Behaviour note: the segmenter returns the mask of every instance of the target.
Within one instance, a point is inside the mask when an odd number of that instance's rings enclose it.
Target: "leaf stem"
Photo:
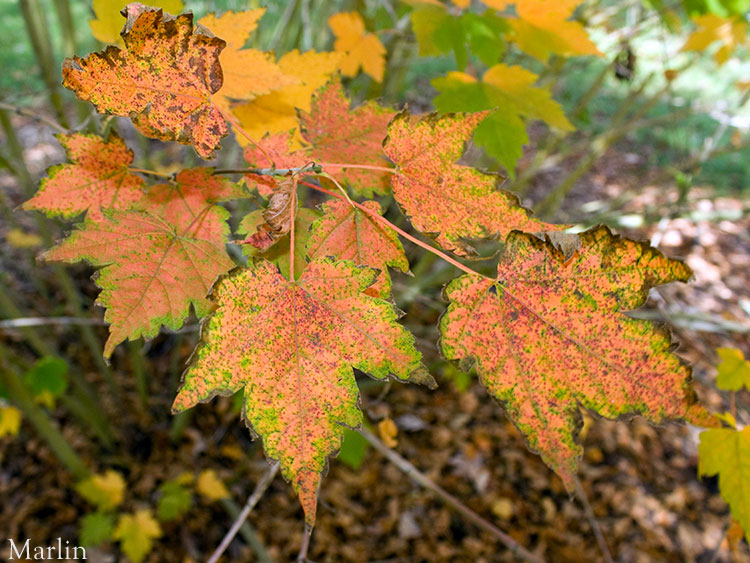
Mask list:
[[[438,256],[460,270],[468,274],[483,277],[487,279],[491,279],[471,269],[439,250],[422,241],[396,226],[385,218],[364,206],[354,201],[349,200],[352,205],[383,225],[393,230],[403,237],[420,247]],[[301,184],[341,200],[345,200],[345,198],[339,194],[326,189],[322,187],[308,182],[300,181],[299,184]]]
[[[276,167],[273,161],[260,144],[257,143],[244,129],[241,125],[231,114],[216,106],[215,106],[228,122],[244,137],[260,151],[272,167]]]
[[[298,180],[296,175],[291,178],[293,183],[291,192],[290,213],[290,232],[289,230],[290,237],[289,260],[289,281],[293,283],[295,280],[295,240],[295,236],[296,226],[295,222],[297,190]]]
[[[596,517],[585,490],[579,478],[576,474],[574,477],[577,496],[578,496],[593,532],[605,563],[614,563],[603,533]]]
[[[277,461],[271,465],[263,476],[259,481],[232,525],[218,546],[214,551],[206,563],[216,563],[232,541],[244,523],[251,511],[260,500],[267,489],[270,485],[279,469],[280,463]]]
[[[319,163],[319,165],[325,168],[327,167],[336,168],[349,168],[383,171],[395,174],[399,171],[394,168],[374,165],[350,164],[342,163]]]
[[[421,486],[437,494],[444,502],[457,511],[468,520],[483,530],[489,533],[502,543],[516,555],[521,557],[530,562],[537,563],[542,563],[543,559],[529,551],[507,534],[462,503],[456,498],[430,479],[407,460],[386,445],[366,428],[361,427],[358,431],[369,443],[399,469]]]

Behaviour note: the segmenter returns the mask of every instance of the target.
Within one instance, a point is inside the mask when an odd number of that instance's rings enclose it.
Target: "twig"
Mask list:
[[[299,563],[305,563],[307,560],[307,555],[309,548],[312,533],[312,529],[305,523],[302,540],[299,552],[296,561]]]
[[[37,112],[2,102],[0,102],[0,109],[4,110],[28,117],[40,122],[62,133],[66,134],[71,131],[60,124],[41,115]]]
[[[25,317],[0,320],[0,329],[17,328],[57,325],[67,326],[70,325],[84,325],[103,326],[106,324],[102,319],[71,317]]]
[[[255,488],[247,500],[241,511],[235,520],[232,526],[226,534],[219,545],[208,559],[207,563],[216,563],[232,541],[252,510],[259,501],[273,480],[279,468],[279,461],[272,464],[264,475],[258,482]]]
[[[583,506],[586,515],[603,557],[605,563],[614,563],[603,533],[589,501],[586,493],[577,475],[573,477],[575,478],[576,493]]]
[[[369,443],[399,469],[421,486],[435,493],[446,503],[467,519],[496,538],[516,555],[521,557],[530,562],[539,563],[545,561],[540,557],[533,554],[508,535],[462,503],[456,498],[430,479],[407,460],[386,445],[367,429],[362,426],[358,431]]]

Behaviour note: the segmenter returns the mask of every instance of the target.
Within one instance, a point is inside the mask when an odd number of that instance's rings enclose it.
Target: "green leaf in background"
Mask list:
[[[470,53],[474,55],[486,65],[491,65],[497,62],[505,50],[504,34],[511,30],[506,21],[490,9],[481,14],[468,12],[458,15],[451,14],[445,7],[428,4],[424,4],[415,9],[411,14],[412,27],[418,42],[420,56],[434,56],[453,52],[459,69],[464,69],[467,65]]]
[[[716,384],[719,389],[730,391],[739,391],[743,386],[750,390],[750,363],[744,357],[743,353],[739,350],[735,348],[718,348],[717,352],[722,362],[717,367],[717,375]]]
[[[40,398],[50,407],[54,406],[54,400],[62,395],[66,390],[68,386],[68,365],[62,358],[50,356],[39,359],[26,374],[26,380],[33,393],[36,398]]]
[[[344,463],[354,470],[358,470],[362,463],[366,455],[369,445],[366,439],[357,432],[348,428],[344,427],[343,438],[343,442],[337,459]]]
[[[115,515],[110,513],[98,512],[94,512],[85,515],[82,519],[79,535],[80,544],[86,547],[99,545],[113,539],[113,535],[115,523]]]
[[[160,521],[167,522],[173,520],[184,514],[190,509],[192,502],[192,494],[190,490],[177,481],[168,481],[160,486],[159,490],[161,494],[157,506],[157,516]]]
[[[523,154],[522,146],[528,142],[525,123],[522,118],[543,120],[552,126],[568,132],[575,129],[565,116],[559,103],[552,99],[549,91],[532,85],[537,80],[537,75],[519,66],[511,66],[501,63],[489,68],[480,81],[465,73],[451,72],[445,76],[434,79],[431,83],[440,93],[433,101],[440,112],[473,112],[491,109],[497,110],[479,124],[474,133],[473,141],[485,149],[489,155],[497,159],[513,178],[517,161]]]

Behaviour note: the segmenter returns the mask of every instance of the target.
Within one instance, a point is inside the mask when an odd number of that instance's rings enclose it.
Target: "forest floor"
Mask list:
[[[693,365],[695,390],[706,404],[719,412],[728,408],[713,386],[717,347],[737,347],[750,354],[750,219],[746,202],[738,196],[718,196],[709,185],[692,188],[684,205],[677,206],[678,191],[643,166],[642,157],[624,144],[612,149],[574,189],[556,219],[576,222],[599,214],[622,234],[655,241],[667,255],[684,258],[696,273],[693,283],[662,288],[651,300],[646,313],[672,323],[680,356]],[[523,437],[475,379],[462,393],[450,379],[437,376],[440,387],[434,391],[403,385],[363,385],[362,406],[370,425],[390,416],[399,428],[396,450],[441,486],[531,550],[551,561],[599,561],[602,557],[581,503],[566,492],[562,483],[524,443]],[[675,424],[653,426],[640,419],[609,421],[585,415],[580,479],[616,562],[685,561],[750,561],[747,543],[727,533],[730,522],[728,508],[718,494],[716,479],[697,478],[697,429]],[[115,398],[104,392],[105,384],[74,326],[42,327],[40,332],[68,362],[102,391],[101,401],[121,435],[114,451],[104,451],[58,410],[52,412],[69,442],[93,469],[116,468],[129,483],[124,509],[155,505],[157,484],[186,472],[215,469],[240,505],[268,467],[260,445],[250,439],[231,398],[221,398],[195,408],[185,429],[172,441],[170,408],[182,368],[197,338],[196,331],[161,335],[141,349],[150,386],[146,408],[139,402],[126,345],[119,348],[111,367],[123,391]],[[317,521],[308,554],[311,561],[511,561],[515,558],[491,536],[475,527],[371,449],[357,471],[334,459],[321,488]],[[26,538],[41,546],[61,537],[75,541],[81,517],[91,509],[74,490],[75,481],[26,423],[17,437],[0,438],[0,537]],[[222,505],[197,499],[187,516],[161,527],[164,533],[147,560],[155,562],[204,561],[233,522]],[[296,557],[303,531],[302,513],[291,487],[278,476],[248,520],[272,560],[288,561]],[[3,243],[0,270],[21,311],[28,316],[66,315],[50,266],[35,264],[29,252]],[[437,290],[400,305],[406,311],[405,324],[424,327],[417,339],[429,365],[439,362],[435,325],[444,306]],[[35,174],[64,159],[55,142],[46,136],[28,146],[26,155]],[[88,266],[69,267],[89,305],[97,294]],[[0,187],[13,208],[25,199],[13,178],[1,172]],[[234,541],[223,560],[254,561],[258,555],[240,540]],[[20,332],[3,328],[0,341],[34,359]],[[567,169],[567,163],[546,172],[530,195],[533,201]],[[91,551],[91,561],[118,561],[118,549],[108,546]],[[20,228],[34,231],[30,213],[16,212]],[[636,228],[623,228],[621,217],[629,217],[633,226],[638,216],[648,219]],[[0,218],[0,241],[12,226]],[[91,306],[85,314],[101,319],[102,309]],[[404,286],[407,278],[394,273],[394,287]],[[53,290],[41,295],[34,279]],[[750,413],[746,394],[737,405]],[[1,544],[0,561],[8,557],[6,544]],[[96,326],[103,342],[107,328]],[[33,126],[21,120],[20,131]]]

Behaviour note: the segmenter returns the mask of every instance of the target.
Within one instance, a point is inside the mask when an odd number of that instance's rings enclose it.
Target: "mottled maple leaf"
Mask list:
[[[389,167],[390,163],[382,155],[382,145],[387,133],[387,127],[395,112],[384,108],[372,100],[354,109],[350,109],[350,103],[339,80],[334,80],[316,93],[313,98],[310,113],[300,112],[299,119],[302,136],[312,146],[308,153],[312,159],[318,162],[355,164]],[[385,171],[342,167],[329,169],[337,180],[348,182],[356,194],[371,198],[373,193],[382,194],[387,191],[391,174]]]
[[[93,36],[98,40],[106,44],[115,44],[122,46],[123,42],[120,33],[123,27],[123,21],[120,11],[129,3],[128,0],[93,0],[92,4],[92,8],[96,18],[89,20],[89,25]],[[161,8],[165,12],[174,14],[181,12],[183,8],[183,4],[181,0],[149,0],[148,5],[152,8]]]
[[[341,73],[345,76],[356,76],[360,68],[377,82],[382,82],[385,66],[385,58],[386,50],[376,35],[366,32],[364,21],[359,13],[355,12],[336,13],[329,18],[328,22],[336,38],[334,49],[344,55],[340,64]]]
[[[562,479],[569,490],[573,488],[574,474],[582,448],[577,441],[579,405],[610,419],[638,413],[654,423],[667,419],[682,419],[703,425],[716,424],[697,402],[690,385],[690,371],[672,352],[674,345],[668,330],[648,321],[631,318],[622,313],[644,305],[651,287],[673,281],[686,281],[692,273],[684,263],[667,258],[647,244],[620,238],[602,226],[580,234],[580,246],[569,257],[557,245],[517,231],[510,234],[498,265],[498,277],[494,281],[477,275],[460,276],[445,288],[445,297],[451,302],[440,322],[442,351],[447,359],[475,362],[478,375],[493,397],[502,403],[511,419],[526,436],[529,444]]]
[[[206,27],[218,37],[226,41],[227,46],[220,54],[220,62],[223,74],[223,86],[212,98],[213,103],[225,110],[229,111],[232,101],[248,101],[283,87],[299,83],[297,78],[284,74],[276,63],[273,53],[243,48],[257,26],[257,22],[265,12],[265,7],[241,12],[230,11],[218,16],[210,14],[200,19],[198,23]]]
[[[235,266],[225,249],[229,229],[226,223],[227,211],[211,202],[242,196],[242,192],[227,180],[211,175],[210,167],[182,170],[177,176],[176,183],[154,186],[143,200],[130,210],[108,212],[97,220],[88,219],[64,241],[44,254],[45,259],[72,262],[84,260],[102,268],[96,277],[96,284],[103,290],[96,302],[106,308],[105,320],[110,323],[110,336],[104,348],[104,356],[109,358],[117,344],[127,339],[156,336],[161,325],[177,330],[187,317],[191,303],[199,317],[205,315],[209,309],[207,295],[216,278]]]
[[[418,230],[433,235],[441,246],[458,254],[467,255],[474,251],[465,239],[504,236],[515,229],[531,232],[559,230],[560,226],[548,224],[529,216],[529,211],[522,207],[514,194],[498,189],[499,176],[455,163],[461,158],[465,145],[478,123],[488,116],[488,112],[468,114],[430,115],[419,119],[402,111],[390,123],[384,147],[385,153],[396,165],[398,172],[392,178],[393,195]]]
[[[390,294],[391,282],[387,267],[393,267],[407,273],[409,269],[409,263],[396,233],[361,210],[342,200],[333,200],[325,203],[321,208],[323,215],[312,225],[310,237],[307,246],[307,253],[310,259],[328,256],[343,259],[353,260],[356,264],[375,268],[381,271],[374,283],[364,292],[375,297],[387,298]],[[361,204],[372,212],[382,215],[381,205],[374,201],[366,201]]]
[[[232,111],[246,132],[254,139],[259,139],[269,133],[293,131],[293,148],[299,148],[301,144],[297,130],[297,109],[309,112],[313,93],[325,84],[338,67],[341,57],[340,53],[331,53],[310,51],[303,53],[293,49],[279,59],[278,64],[284,74],[295,79],[298,83],[280,88],[269,94],[257,97],[251,101],[233,106]],[[245,147],[249,142],[244,136],[238,136],[237,141]]]
[[[192,145],[202,158],[211,158],[228,131],[226,123],[220,111],[212,102],[212,96],[222,87],[222,73],[218,57],[225,44],[223,40],[194,31],[192,14],[182,14],[173,19],[164,15],[161,10],[151,10],[139,4],[129,4],[127,10],[128,18],[123,34],[125,49],[110,46],[100,53],[94,53],[85,58],[76,57],[66,60],[63,66],[63,85],[74,91],[80,99],[92,102],[98,111],[131,118],[145,135]]]
[[[248,424],[262,439],[267,456],[280,461],[282,472],[299,495],[309,526],[315,519],[318,487],[329,456],[340,449],[344,426],[357,427],[363,420],[357,404],[358,392],[352,368],[357,368],[377,379],[384,379],[391,375],[398,379],[434,385],[433,381],[423,366],[412,336],[398,324],[396,310],[387,302],[362,293],[378,276],[375,270],[357,267],[353,262],[319,259],[311,262],[298,281],[291,282],[283,277],[275,266],[265,261],[221,279],[213,290],[216,310],[204,324],[203,337],[173,405],[177,412],[220,394],[225,396],[244,389],[243,414]]]
[[[34,197],[23,204],[23,208],[40,210],[51,216],[73,217],[85,211],[90,219],[102,219],[102,209],[125,209],[143,197],[144,180],[127,170],[133,159],[133,153],[127,147],[125,143],[116,133],[112,132],[107,139],[91,134],[78,133],[57,135],[57,138],[65,150],[71,163],[51,167]]]

